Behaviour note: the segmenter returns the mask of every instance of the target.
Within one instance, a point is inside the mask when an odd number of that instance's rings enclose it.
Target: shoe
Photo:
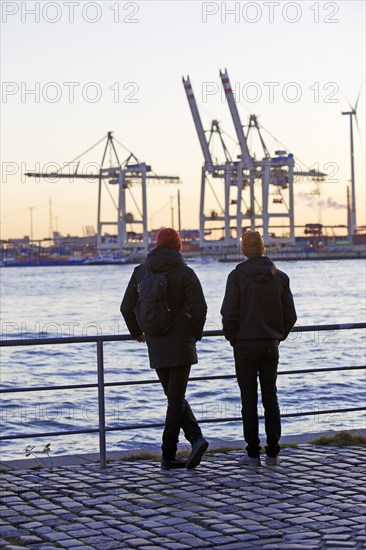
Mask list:
[[[199,465],[201,461],[203,455],[209,446],[207,441],[201,436],[192,446],[191,453],[187,461],[186,466],[187,469],[192,469]]]
[[[181,468],[185,468],[187,463],[187,461],[178,458],[172,459],[165,459],[163,458],[161,462],[161,469],[164,470],[168,470]]]
[[[251,457],[247,455],[243,455],[239,460],[239,465],[242,466],[261,466],[261,462],[259,457]]]
[[[276,466],[278,465],[280,461],[279,456],[273,457],[267,456],[266,454],[265,461],[265,462],[267,465]]]

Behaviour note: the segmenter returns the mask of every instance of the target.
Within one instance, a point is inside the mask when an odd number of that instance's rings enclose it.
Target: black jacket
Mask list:
[[[271,260],[265,256],[260,256],[245,261],[237,265],[235,270],[230,273],[228,277],[224,299],[221,310],[224,334],[232,345],[240,344],[241,341],[250,339],[271,340],[285,340],[297,319],[296,313],[288,277],[285,273],[277,269]]]
[[[131,335],[137,339],[143,332],[139,326],[135,312],[138,297],[137,287],[148,271],[160,273],[167,273],[168,283],[168,301],[172,311],[172,323],[170,329],[161,336],[151,337],[146,337],[151,368],[157,368],[198,363],[195,342],[201,339],[204,325],[206,318],[207,306],[199,280],[194,271],[184,263],[182,255],[177,251],[168,247],[162,246],[154,249],[148,254],[145,263],[135,268],[124,295],[120,309]]]

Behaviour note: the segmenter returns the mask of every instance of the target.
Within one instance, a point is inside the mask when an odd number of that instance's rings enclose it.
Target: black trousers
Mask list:
[[[156,369],[157,374],[162,385],[168,402],[165,423],[162,440],[162,452],[163,458],[170,460],[175,458],[179,437],[181,427],[187,440],[192,444],[203,435],[187,400],[185,398],[185,394],[191,367],[191,365],[182,365],[184,366],[169,367]]]
[[[257,381],[259,376],[265,419],[265,428],[267,440],[266,451],[267,456],[276,457],[280,450],[279,443],[281,432],[281,421],[276,389],[277,369],[279,356],[277,343],[261,346],[260,345],[235,347],[234,351],[236,374],[241,393],[243,425],[244,429],[244,438],[247,444],[246,450],[250,457],[258,457],[261,449],[259,436],[258,415],[257,406],[258,402]]]

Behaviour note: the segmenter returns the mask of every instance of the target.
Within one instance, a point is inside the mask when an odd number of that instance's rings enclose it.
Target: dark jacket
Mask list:
[[[120,309],[129,331],[133,337],[137,338],[143,333],[139,326],[135,312],[138,297],[137,287],[148,271],[160,273],[167,273],[168,283],[168,300],[172,313],[172,322],[168,331],[161,336],[151,337],[146,337],[151,368],[158,368],[198,363],[195,343],[202,338],[203,329],[206,318],[207,307],[200,282],[194,271],[184,263],[182,255],[177,251],[168,247],[162,246],[154,249],[148,254],[145,263],[135,268],[122,301]]]
[[[296,313],[288,277],[285,273],[277,269],[271,260],[265,256],[259,256],[245,261],[237,265],[235,270],[230,273],[228,277],[224,299],[221,310],[224,334],[232,345],[238,345],[247,339],[272,340],[285,340],[297,319]]]

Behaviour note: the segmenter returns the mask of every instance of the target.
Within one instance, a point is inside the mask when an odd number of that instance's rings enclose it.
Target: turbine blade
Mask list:
[[[358,134],[361,141],[362,143],[362,136],[358,121],[357,114],[355,114],[355,118]]]
[[[347,102],[351,111],[353,111],[353,108],[349,100],[345,94],[343,94],[345,99],[346,99]]]
[[[357,114],[355,112],[355,119],[357,128],[359,133],[360,133],[360,130],[358,120]]]
[[[361,84],[358,95],[356,101],[354,108],[355,113],[357,110],[357,108],[361,92],[362,88],[362,84]]]
[[[364,146],[363,138],[361,132],[358,121],[357,115],[355,112],[355,118],[358,134],[361,144],[363,151],[365,147]]]

